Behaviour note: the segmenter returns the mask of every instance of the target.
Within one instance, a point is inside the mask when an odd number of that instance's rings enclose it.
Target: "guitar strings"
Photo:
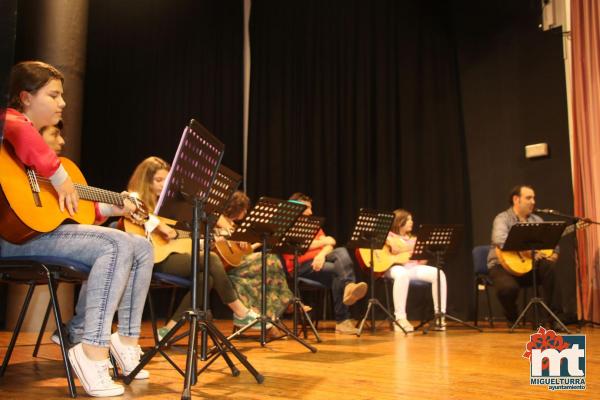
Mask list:
[[[107,190],[85,185],[77,183],[73,184],[82,200],[96,201],[123,206],[123,201],[125,197],[137,204],[141,203],[141,201],[131,196],[124,196],[119,193]],[[36,175],[36,177],[39,182],[50,183],[50,179]]]

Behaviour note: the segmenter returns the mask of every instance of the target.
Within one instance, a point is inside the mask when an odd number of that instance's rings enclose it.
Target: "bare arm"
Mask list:
[[[322,269],[325,262],[325,259],[327,255],[333,251],[333,246],[327,245],[321,249],[321,250],[315,257],[312,263],[312,267],[314,271],[318,271]]]
[[[323,236],[314,240],[313,241],[309,247],[309,251],[310,250],[326,246],[332,246],[332,247],[336,245],[336,242],[334,238],[330,236]]]

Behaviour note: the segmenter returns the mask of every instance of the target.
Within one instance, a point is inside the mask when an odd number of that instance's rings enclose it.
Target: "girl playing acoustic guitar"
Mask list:
[[[157,157],[149,157],[140,163],[134,171],[129,181],[128,190],[137,193],[147,206],[149,211],[153,211],[164,185],[170,166],[167,162]],[[214,287],[222,301],[233,311],[234,326],[242,327],[255,320],[259,315],[247,307],[240,301],[225,271],[222,261],[215,253],[210,252],[209,287]],[[191,278],[191,240],[187,240],[185,253],[172,253],[155,265],[154,270],[187,278]],[[183,312],[190,307],[192,293],[188,292],[182,300],[179,306],[166,326],[158,330],[159,338],[163,337],[172,329]],[[162,238],[161,242],[167,247],[170,242],[177,240],[178,232],[162,221],[155,230]],[[202,294],[203,286],[203,266],[200,266],[197,292]],[[199,257],[199,261],[203,264],[203,257]],[[158,239],[154,245],[158,246]],[[202,296],[198,296],[201,302]]]
[[[259,253],[250,253],[244,257],[242,262],[239,266],[229,269],[228,274],[239,296],[248,307],[260,310],[261,300],[261,259]],[[292,298],[292,293],[288,286],[280,258],[272,254],[267,254],[267,308],[265,314],[272,318],[278,318],[286,308]],[[219,228],[232,231],[236,228],[236,222],[244,218],[250,206],[249,198],[242,191],[236,191],[233,195],[226,208],[216,224]],[[276,336],[276,332],[271,332],[271,336]],[[250,243],[244,246],[251,247]],[[258,246],[252,245],[253,249]]]
[[[407,319],[406,308],[406,302],[409,286],[409,282],[413,280],[425,281],[432,284],[432,294],[435,312],[440,312],[439,308],[437,294],[437,269],[431,266],[425,265],[420,261],[410,260],[402,265],[395,265],[386,272],[385,277],[394,279],[393,290],[393,299],[395,311],[395,316],[399,324],[407,331],[414,331],[414,328]],[[394,211],[395,216],[391,231],[389,232],[386,242],[390,249],[392,254],[396,255],[402,253],[412,253],[416,242],[416,237],[412,235],[413,222],[412,215],[407,211],[402,209],[398,209]],[[441,311],[445,313],[446,307],[446,299],[447,295],[446,278],[444,272],[440,270],[441,298]],[[442,325],[433,329],[445,330],[445,322],[442,318]],[[400,331],[400,328],[394,325],[395,331]]]
[[[46,233],[41,233],[16,244],[0,238],[0,253],[1,257],[26,256],[52,256],[76,261],[91,266],[87,288],[88,301],[86,305],[83,341],[69,350],[69,359],[86,392],[99,398],[124,394],[124,388],[113,381],[108,372],[110,351],[126,375],[138,364],[140,352],[137,343],[140,332],[142,313],[152,273],[152,247],[146,240],[113,229],[83,224],[62,224]],[[63,99],[63,75],[51,65],[36,61],[26,61],[13,66],[9,81],[9,107],[6,111],[2,160],[22,163],[36,173],[44,194],[43,201],[37,208],[55,216],[65,215],[61,220],[82,218],[91,223],[94,219],[94,206],[79,201],[78,187],[74,185],[67,160],[60,160],[38,132],[43,126],[55,126],[61,119],[62,111],[66,105]],[[2,190],[3,216],[18,212],[15,207],[23,207],[30,203],[35,208],[33,192],[25,193],[18,205],[10,203],[7,192],[19,184],[12,176],[2,176]],[[112,320],[118,309],[118,333],[111,334]],[[138,379],[148,378],[148,372],[143,370],[137,375]],[[135,210],[135,206],[124,201],[126,207],[130,212]],[[3,228],[10,228],[8,219],[2,219]],[[96,218],[101,213],[96,205]]]

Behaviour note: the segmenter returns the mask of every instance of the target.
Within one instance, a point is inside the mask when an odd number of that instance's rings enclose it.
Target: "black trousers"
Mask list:
[[[506,271],[501,265],[497,264],[489,268],[489,273],[496,291],[498,299],[504,309],[504,313],[508,322],[515,322],[519,314],[516,304],[520,288],[531,287],[533,284],[533,271],[521,276],[515,276]],[[554,264],[546,260],[542,260],[537,263],[536,270],[536,277],[538,289],[543,288],[543,299],[553,312],[557,312],[557,308],[553,305],[552,298],[554,290]]]
[[[214,287],[222,301],[227,305],[237,299],[237,294],[224,269],[223,263],[219,257],[212,252],[210,253],[209,280],[209,290]],[[191,269],[191,256],[188,254],[171,254],[162,262],[155,265],[155,270],[161,272],[167,273],[187,278],[191,278],[192,274]],[[203,299],[202,295],[203,287],[203,269],[204,261],[203,257],[199,257],[197,286],[198,302],[198,307],[202,307]],[[191,298],[191,292],[188,291],[180,303],[172,318],[176,320],[181,316],[184,311],[190,308]]]

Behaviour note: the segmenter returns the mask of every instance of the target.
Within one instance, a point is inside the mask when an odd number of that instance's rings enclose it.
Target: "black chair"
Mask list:
[[[66,333],[63,328],[62,319],[56,293],[56,288],[60,282],[80,282],[87,279],[91,267],[76,261],[57,257],[5,257],[0,259],[0,281],[15,284],[24,284],[30,286],[23,304],[0,370],[0,377],[4,376],[26,315],[35,287],[39,285],[47,285],[50,295],[50,305],[54,312],[55,320],[60,340],[61,352],[70,395],[73,398],[77,396],[73,377],[68,360],[67,349],[65,342]],[[33,356],[37,355],[37,350],[41,341],[40,333]],[[44,329],[48,318],[44,318],[42,329]],[[49,308],[45,316],[49,317]]]
[[[165,320],[168,321],[174,308],[176,290],[181,289],[190,290],[192,283],[190,279],[162,272],[153,272],[150,289],[148,293],[147,302],[150,311],[152,328],[155,346],[160,342],[157,331],[158,326],[157,325],[153,299],[152,294],[152,289],[163,289],[165,288],[173,290],[167,317]],[[169,341],[169,345],[176,342],[184,337],[187,337],[187,332],[176,336]]]
[[[317,303],[314,312],[311,312],[312,318],[316,329],[318,329],[318,324],[320,320],[326,320],[327,316],[327,311],[331,303],[329,300],[330,294],[329,288],[325,285],[317,281],[302,277],[298,277],[298,290],[300,294],[300,297],[309,292],[315,294],[318,299],[320,299]],[[307,337],[307,322],[300,312],[303,336],[306,340]],[[293,288],[293,279],[291,282]],[[297,334],[295,328],[294,333]]]
[[[475,310],[474,325],[477,326],[479,314],[479,285],[483,286],[485,291],[488,308],[488,319],[490,327],[494,328],[493,321],[493,316],[489,291],[489,287],[493,285],[487,267],[487,259],[490,248],[489,244],[474,247],[472,253],[474,270],[475,280]]]
[[[329,288],[325,285],[317,281],[302,277],[298,277],[298,292],[301,299],[308,293],[315,295],[319,300],[311,306],[313,308],[310,314],[316,329],[318,329],[318,324],[320,320],[326,320],[329,294]],[[284,258],[280,258],[282,262],[283,268],[289,288],[294,292],[295,282],[294,284],[293,273],[291,276],[287,269]],[[303,334],[303,338],[307,340],[308,334],[308,323],[301,312],[299,313],[300,319],[300,323]],[[292,332],[296,335],[298,335],[298,326],[293,326]]]

